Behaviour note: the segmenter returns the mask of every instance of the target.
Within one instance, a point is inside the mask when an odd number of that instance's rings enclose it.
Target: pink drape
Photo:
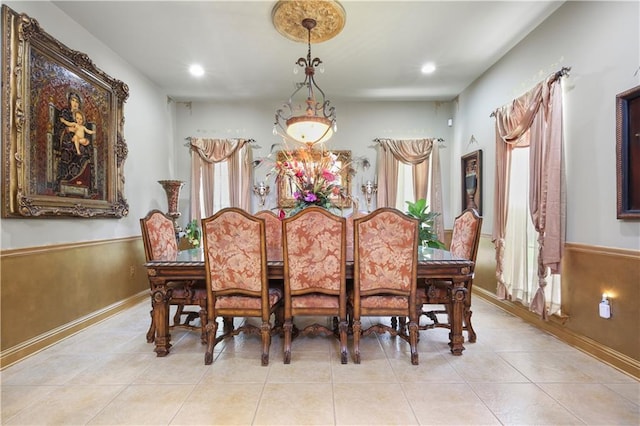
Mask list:
[[[565,210],[563,172],[562,99],[560,78],[563,74],[559,72],[553,74],[510,104],[497,109],[494,113],[496,118],[496,173],[495,186],[493,239],[496,249],[496,275],[498,282],[497,295],[506,299],[507,291],[503,275],[505,234],[507,219],[508,194],[511,151],[517,147],[530,146],[530,215],[538,235],[539,248],[538,265],[538,279],[539,287],[531,303],[530,309],[545,318],[547,312],[544,291],[547,267],[553,273],[559,273],[564,243]]]
[[[430,172],[429,167],[429,159],[433,152],[433,169],[430,173],[433,177],[431,184],[432,189],[429,204],[432,211],[440,213],[435,221],[436,232],[440,241],[444,241],[444,230],[442,214],[442,197],[439,158],[437,146],[434,139],[400,140],[385,139],[377,139],[379,145],[377,163],[378,186],[377,197],[377,207],[395,207],[397,199],[398,169],[399,162],[412,165],[414,194],[415,199],[426,198],[428,193]]]
[[[191,213],[194,219],[200,219],[200,212],[204,211],[205,218],[214,214],[213,205],[215,187],[214,176],[214,163],[228,161],[230,203],[230,207],[239,207],[245,210],[250,211],[251,158],[252,152],[247,147],[248,140],[242,139],[210,139],[191,137],[190,140],[192,164],[191,173]],[[202,194],[200,190],[200,182],[202,186]]]

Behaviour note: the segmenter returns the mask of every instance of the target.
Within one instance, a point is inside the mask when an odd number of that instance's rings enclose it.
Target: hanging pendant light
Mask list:
[[[312,58],[311,51],[312,31],[318,24],[317,19],[310,17],[304,17],[297,26],[288,22],[284,26],[282,16],[294,16],[303,13],[311,15],[320,8],[324,8],[324,14],[329,6],[332,14],[341,19],[329,20],[333,28],[324,28],[320,35],[325,40],[332,37],[340,31],[344,24],[344,10],[337,2],[281,2],[276,5],[273,13],[274,23],[279,31],[288,37],[294,39],[300,36],[300,26],[306,31],[308,49],[306,57],[299,58],[295,63],[298,67],[304,68],[305,78],[303,82],[296,83],[296,88],[287,101],[275,114],[274,134],[310,146],[328,141],[337,129],[337,123],[335,109],[326,98],[324,91],[319,87],[315,79],[315,71],[323,63],[319,58]],[[283,11],[284,8],[296,7],[301,4],[307,9],[297,9],[294,14],[289,10]],[[311,7],[316,3],[315,9]]]

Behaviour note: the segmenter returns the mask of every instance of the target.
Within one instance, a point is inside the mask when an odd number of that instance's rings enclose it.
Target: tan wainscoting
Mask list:
[[[554,316],[548,321],[544,321],[520,304],[496,298],[495,259],[495,250],[490,236],[483,235],[480,242],[474,282],[474,294],[550,333],[567,343],[635,377],[640,378],[640,288],[640,251],[567,243],[565,247],[563,262],[562,318]],[[610,295],[612,315],[610,319],[599,318],[598,304],[604,291]],[[480,341],[482,330],[476,330]]]
[[[1,286],[0,291],[0,368],[4,368],[124,309],[148,297],[148,282],[144,265],[144,250],[140,236],[120,239],[86,242],[0,251]]]

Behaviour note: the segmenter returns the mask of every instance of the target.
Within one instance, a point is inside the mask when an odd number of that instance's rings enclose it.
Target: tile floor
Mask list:
[[[144,338],[149,322],[149,302],[144,302],[2,371],[1,422],[8,425],[107,425],[215,425],[406,425],[465,424],[554,425],[577,424],[602,425],[640,425],[640,383],[476,297],[473,306],[478,343],[467,345],[463,357],[453,357],[448,351],[446,329],[422,331],[419,346],[420,366],[411,366],[406,343],[398,338],[371,335],[361,341],[362,364],[340,365],[337,341],[327,337],[304,337],[294,340],[291,365],[282,364],[282,339],[273,338],[269,367],[260,366],[260,337],[241,335],[218,345],[213,365],[204,366],[204,350],[197,333],[174,329],[172,351],[166,358],[158,358]]]

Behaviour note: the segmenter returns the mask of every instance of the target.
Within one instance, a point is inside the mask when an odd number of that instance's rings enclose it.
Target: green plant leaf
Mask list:
[[[419,199],[415,202],[405,201],[408,206],[406,214],[411,217],[418,219],[419,223],[418,225],[419,229],[419,238],[422,244],[426,244],[428,247],[439,248],[445,248],[444,244],[440,242],[434,229],[435,224],[435,220],[440,214],[436,212],[427,212],[428,206],[425,199]]]

